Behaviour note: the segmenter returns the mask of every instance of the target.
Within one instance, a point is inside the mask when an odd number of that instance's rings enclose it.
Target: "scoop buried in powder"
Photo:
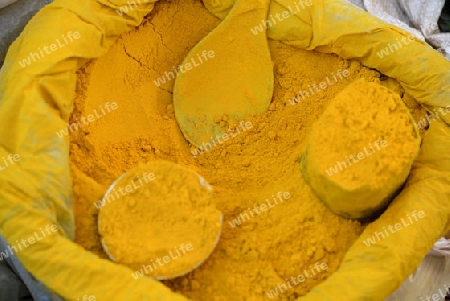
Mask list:
[[[173,101],[176,118],[181,130],[190,143],[197,147],[213,139],[212,137],[222,136],[227,133],[220,127],[220,120],[225,116],[231,119],[239,119],[263,112],[270,105],[273,94],[274,82],[273,65],[265,29],[258,34],[253,33],[250,28],[258,27],[262,20],[266,20],[271,0],[250,1],[246,0],[237,0],[227,17],[212,31],[193,48],[183,62],[183,66],[197,59],[198,55],[205,53],[211,54],[210,59],[187,72],[182,72],[177,76],[173,93]]]
[[[105,251],[111,259],[118,263],[128,266],[136,272],[131,275],[135,278],[146,276],[161,280],[174,278],[188,273],[204,262],[212,252],[219,240],[222,223],[222,213],[211,203],[212,189],[201,176],[188,169],[173,163],[158,161],[135,167],[124,174],[115,181],[106,193],[101,203],[98,220],[98,226],[102,244]]]
[[[419,134],[407,109],[400,97],[383,86],[363,80],[357,80],[342,91],[333,99],[321,117],[313,126],[308,143],[307,149],[302,159],[302,172],[305,179],[315,193],[334,213],[350,218],[362,219],[371,218],[386,208],[389,203],[402,187],[409,174],[413,162],[419,152],[421,141]]]

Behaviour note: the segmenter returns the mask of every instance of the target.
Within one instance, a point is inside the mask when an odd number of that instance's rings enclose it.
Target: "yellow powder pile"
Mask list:
[[[335,213],[352,218],[367,218],[385,208],[394,195],[406,180],[413,162],[419,152],[421,140],[419,134],[413,124],[413,120],[404,104],[398,95],[379,85],[361,79],[351,84],[334,98],[321,117],[314,125],[306,154],[303,158],[303,174],[312,188],[322,201]]]
[[[200,264],[207,258],[216,245],[220,232],[222,215],[211,203],[211,187],[200,177],[195,173],[187,169],[172,163],[161,161],[137,166],[122,176],[101,202],[99,214],[99,233],[102,238],[102,243],[109,256],[117,262],[126,265],[142,274],[160,279],[166,279],[184,274]]]
[[[187,0],[183,1],[161,1],[140,27],[120,37],[107,54],[80,70],[72,120],[89,114],[107,102],[117,102],[117,109],[80,130],[71,133],[70,157],[74,188],[74,208],[76,227],[76,243],[106,259],[97,229],[98,211],[95,205],[116,178],[141,163],[165,160],[190,168],[202,176],[213,188],[212,202],[224,215],[222,233],[216,249],[202,265],[187,275],[163,282],[170,288],[196,301],[273,300],[275,291],[284,300],[292,300],[306,293],[337,270],[344,255],[363,230],[364,225],[338,216],[328,209],[315,195],[302,178],[299,161],[306,147],[306,137],[330,100],[352,82],[360,78],[387,86],[398,93],[417,120],[423,118],[424,112],[412,98],[405,94],[398,83],[354,62],[349,62],[334,56],[296,49],[278,42],[269,41],[275,71],[274,96],[269,109],[257,116],[248,116],[245,120],[253,125],[245,131],[235,132],[228,140],[197,156],[191,155],[194,150],[184,138],[177,124],[172,103],[173,79],[167,80],[159,87],[153,82],[182,63],[188,52],[220,22],[204,8],[200,1]],[[292,106],[290,99],[328,79],[331,84],[326,89],[312,92]],[[289,193],[290,197],[263,212],[261,205],[274,202],[280,193]],[[349,77],[333,79],[339,70],[348,70]],[[224,127],[235,128],[235,121],[223,119]],[[315,266],[326,267],[318,272]]]

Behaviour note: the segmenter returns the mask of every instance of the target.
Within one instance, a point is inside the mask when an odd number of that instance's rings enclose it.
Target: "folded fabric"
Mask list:
[[[10,246],[18,249],[16,256],[27,270],[48,288],[67,300],[80,300],[85,296],[95,296],[97,301],[124,300],[187,300],[182,296],[172,292],[160,282],[146,277],[134,280],[131,269],[100,258],[72,242],[74,235],[74,221],[72,209],[72,185],[69,168],[68,137],[59,138],[56,133],[67,126],[68,118],[73,108],[72,101],[75,92],[76,70],[90,59],[103,55],[114,42],[119,35],[139,25],[145,15],[151,11],[155,1],[148,1],[137,7],[130,7],[126,0],[88,0],[84,1],[58,0],[41,9],[29,22],[20,36],[10,47],[0,74],[0,158],[7,158],[7,165],[2,161],[0,168],[0,232]],[[19,251],[18,241],[35,241]],[[124,6],[127,11],[120,11]]]

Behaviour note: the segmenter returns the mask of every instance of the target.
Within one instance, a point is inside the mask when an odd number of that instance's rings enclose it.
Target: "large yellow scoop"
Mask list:
[[[264,111],[270,103],[273,92],[273,66],[266,36],[265,22],[270,0],[251,1],[245,0],[238,0],[224,21],[192,49],[182,64],[184,71],[179,73],[175,83],[174,92],[174,105],[176,117],[180,127],[185,136],[193,145],[198,147],[203,143],[210,141],[216,137],[225,134],[225,130],[220,127],[220,121],[224,119],[238,119]],[[254,29],[259,26],[260,31]]]

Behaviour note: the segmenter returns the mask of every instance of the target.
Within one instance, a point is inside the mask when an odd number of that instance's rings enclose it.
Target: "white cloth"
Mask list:
[[[17,1],[18,0],[0,0],[0,8],[6,7],[7,6]]]
[[[450,258],[450,240],[448,240],[442,237],[435,244],[433,248],[429,253],[428,255],[441,256],[449,256]]]
[[[347,0],[350,2],[364,9],[373,15],[386,22],[397,26],[413,34],[419,38],[426,41],[433,46],[447,58],[450,60],[450,33],[441,33],[438,26],[438,21],[446,0]]]

